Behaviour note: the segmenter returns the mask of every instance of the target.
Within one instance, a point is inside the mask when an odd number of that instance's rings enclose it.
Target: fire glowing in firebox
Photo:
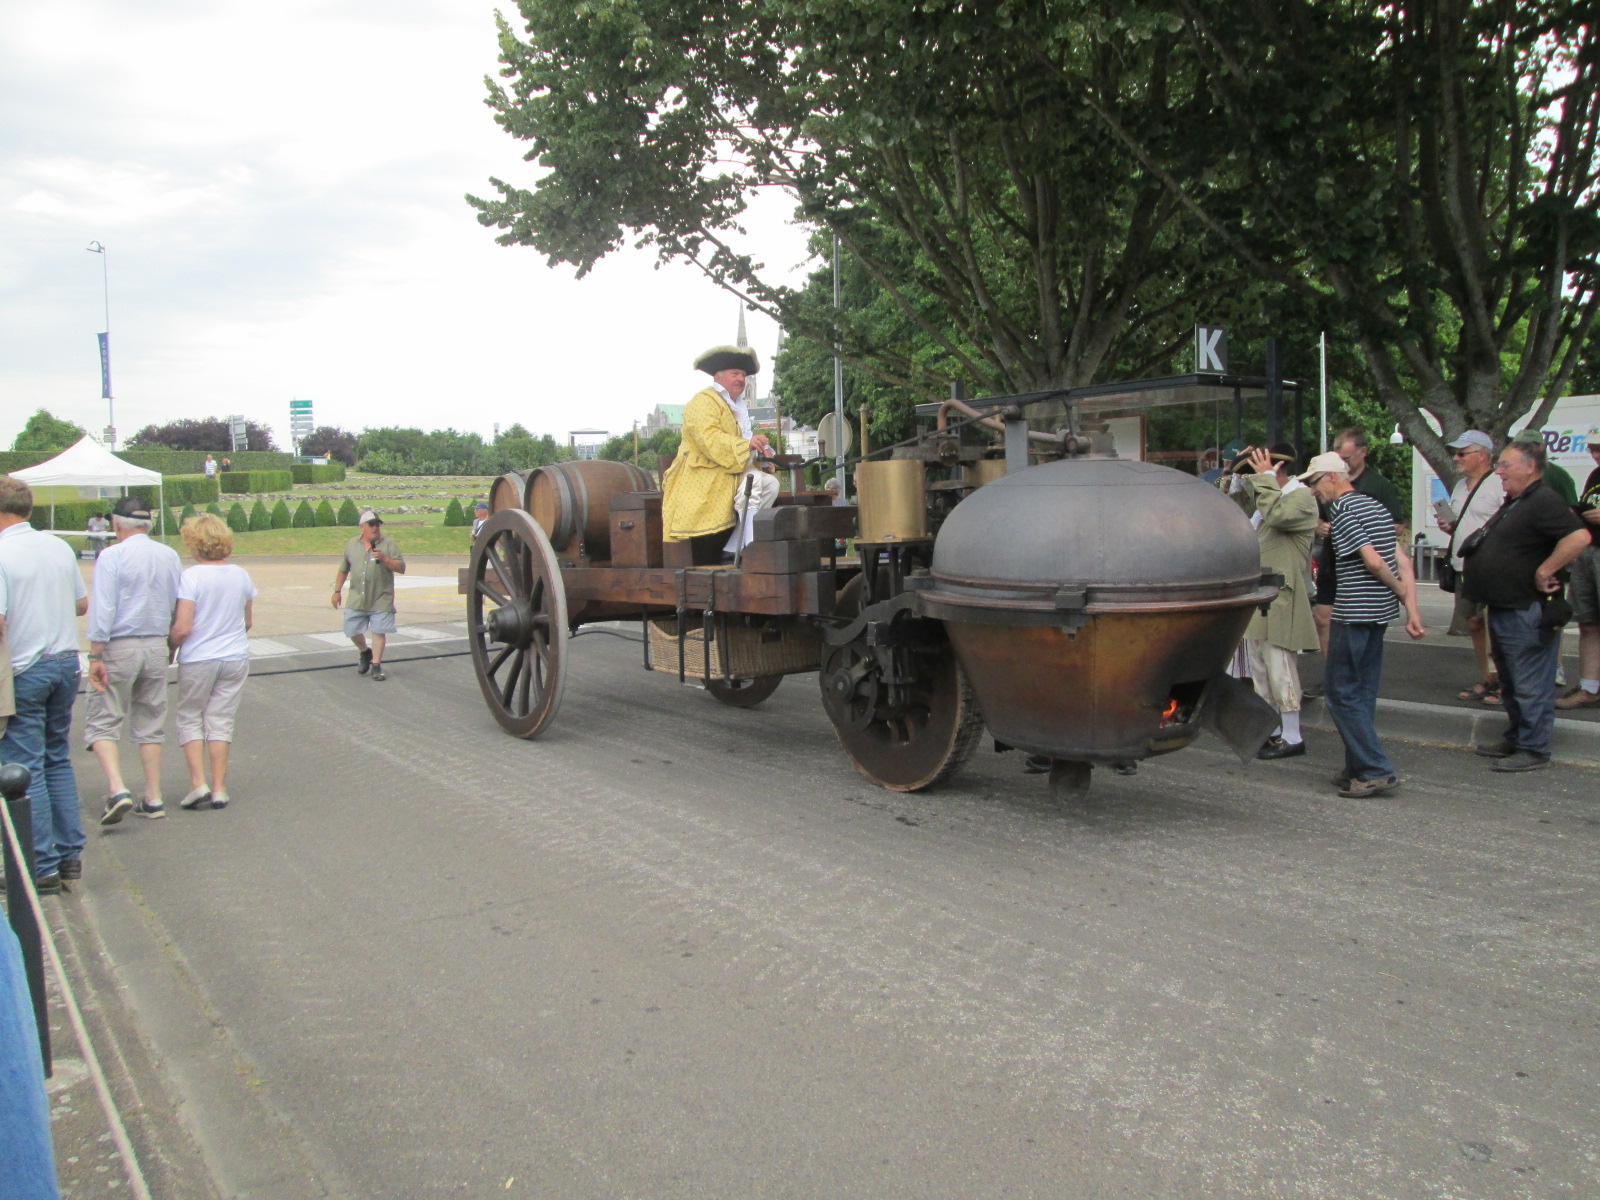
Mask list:
[[[1163,712],[1161,720],[1161,725],[1166,725],[1174,723],[1179,707],[1179,701],[1175,698],[1170,698]]]

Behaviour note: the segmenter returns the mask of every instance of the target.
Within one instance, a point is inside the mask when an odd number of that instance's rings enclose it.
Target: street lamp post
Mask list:
[[[105,330],[98,336],[102,370],[102,397],[108,401],[108,425],[106,431],[106,448],[114,451],[116,447],[116,435],[114,415],[114,403],[109,362],[109,305],[108,250],[100,241],[92,241],[86,249],[101,256],[102,265]]]

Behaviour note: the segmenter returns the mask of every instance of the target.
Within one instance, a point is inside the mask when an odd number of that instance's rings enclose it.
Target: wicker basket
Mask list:
[[[772,624],[749,624],[742,617],[719,617],[713,629],[709,674],[711,679],[739,679],[814,671],[820,667],[822,640],[810,627],[794,623]],[[648,643],[650,669],[676,675],[679,670],[679,646],[676,617],[650,620]],[[686,678],[701,679],[706,677],[704,625],[694,617],[689,618],[683,645],[683,671]],[[726,671],[721,658],[726,646],[728,660]]]

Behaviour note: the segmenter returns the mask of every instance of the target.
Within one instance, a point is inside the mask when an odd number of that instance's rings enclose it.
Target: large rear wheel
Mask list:
[[[713,678],[704,684],[705,690],[719,702],[729,706],[744,708],[752,708],[761,703],[774,693],[784,677],[780,675],[768,675],[742,679],[722,680]]]
[[[566,600],[559,565],[547,536],[524,509],[512,508],[491,515],[473,546],[469,570],[468,623],[473,663],[479,685],[493,715],[508,732],[520,738],[534,738],[552,721],[559,707],[564,685],[564,653],[568,633]]]

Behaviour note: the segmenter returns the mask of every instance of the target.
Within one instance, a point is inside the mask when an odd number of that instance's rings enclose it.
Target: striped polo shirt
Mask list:
[[[1361,547],[1371,544],[1390,569],[1398,574],[1395,523],[1384,505],[1371,497],[1358,492],[1351,492],[1340,498],[1330,508],[1331,535],[1336,571],[1336,594],[1332,619],[1344,623],[1388,624],[1400,617],[1399,599],[1392,590],[1369,572],[1360,554]]]

